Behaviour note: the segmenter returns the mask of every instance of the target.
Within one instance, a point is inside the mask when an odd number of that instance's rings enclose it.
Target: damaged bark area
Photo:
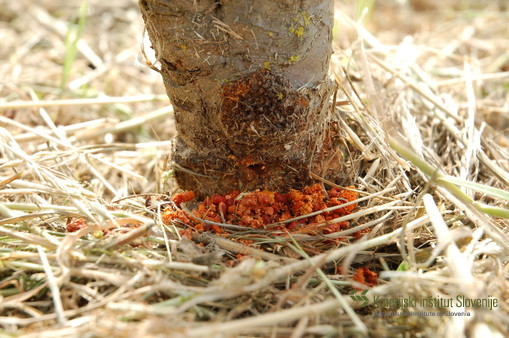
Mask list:
[[[155,51],[168,96],[174,106],[178,134],[172,154],[177,182],[182,189],[191,190],[202,196],[238,189],[242,191],[261,188],[283,191],[311,184],[310,171],[324,175],[326,161],[330,159],[331,148],[330,135],[327,131],[330,123],[330,111],[329,102],[333,87],[327,75],[331,51],[333,16],[333,3],[329,0],[220,0],[191,1],[187,0],[140,0],[140,7],[152,45]]]

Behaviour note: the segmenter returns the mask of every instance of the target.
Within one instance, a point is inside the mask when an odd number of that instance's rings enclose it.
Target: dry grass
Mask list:
[[[360,191],[360,207],[351,219],[355,230],[372,229],[364,238],[354,241],[350,229],[339,234],[348,243],[308,257],[307,237],[265,244],[233,268],[223,264],[244,249],[228,239],[200,238],[205,247],[179,238],[175,227],[162,225],[158,210],[164,203],[147,210],[144,196],[175,190],[166,156],[175,130],[159,76],[145,65],[138,45],[143,29],[135,0],[90,1],[88,11],[80,10],[81,1],[46,0],[36,3],[23,0],[4,3],[0,16],[2,47],[0,54],[0,232],[0,336],[102,336],[349,336],[509,336],[508,204],[509,170],[509,53],[508,13],[497,7],[462,7],[468,2],[456,1],[456,11],[447,6],[435,7],[434,1],[411,1],[412,5],[380,4],[367,20],[366,29],[352,20],[354,9],[338,7],[337,52],[333,59],[334,74],[340,84],[336,106],[346,169],[341,185],[355,185]],[[455,298],[498,299],[497,308],[453,308],[449,311],[468,311],[471,316],[376,316],[375,298]],[[354,268],[366,265],[379,272],[380,282],[367,293],[371,305],[365,307],[348,296],[353,287],[364,287],[351,279]],[[75,233],[66,233],[66,222],[73,217],[87,218],[91,226]],[[406,310],[438,312],[435,307],[416,305]],[[344,274],[335,272],[340,265]]]

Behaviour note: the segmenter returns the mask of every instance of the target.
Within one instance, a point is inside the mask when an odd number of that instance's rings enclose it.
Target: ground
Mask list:
[[[95,1],[8,1],[1,8],[0,98],[0,336],[14,336],[245,336],[509,336],[508,230],[509,176],[509,29],[509,12],[504,1],[427,0],[337,3],[331,76],[339,83],[335,108],[342,172],[337,182],[328,182],[314,173],[318,185],[306,192],[294,192],[294,199],[262,191],[231,196],[213,196],[203,205],[175,186],[168,152],[175,129],[167,99],[144,33],[136,1],[125,0]],[[269,226],[275,219],[249,227],[253,215],[263,220],[266,214],[282,211],[289,198],[296,213],[283,216],[303,217],[278,226],[277,233]],[[321,213],[339,191],[355,191],[353,207],[343,214]],[[343,224],[331,230],[318,224],[332,214]],[[252,209],[238,213],[241,204]]]

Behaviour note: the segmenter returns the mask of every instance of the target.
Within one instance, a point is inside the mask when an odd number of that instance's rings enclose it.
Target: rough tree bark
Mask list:
[[[330,123],[330,111],[329,102],[333,88],[327,74],[330,59],[333,19],[333,0],[140,0],[139,4],[149,37],[156,54],[167,93],[174,107],[178,134],[172,156],[178,184],[181,188],[193,190],[199,194],[224,193],[233,189],[246,190],[265,188],[279,191],[310,184],[309,170],[322,173],[330,151],[330,140],[325,131]]]

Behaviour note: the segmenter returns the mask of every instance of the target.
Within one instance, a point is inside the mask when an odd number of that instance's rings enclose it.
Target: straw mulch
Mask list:
[[[343,219],[349,226],[332,233],[314,232],[258,235],[246,227],[226,229],[237,236],[222,236],[209,232],[181,237],[187,225],[177,220],[163,222],[162,211],[169,207],[186,212],[196,204],[192,201],[175,205],[170,196],[179,191],[172,179],[173,170],[167,154],[175,128],[159,74],[151,70],[153,56],[143,42],[143,26],[135,0],[93,1],[38,1],[20,0],[3,3],[1,12],[0,89],[0,336],[249,336],[470,336],[509,336],[509,240],[508,236],[509,172],[509,46],[508,14],[503,2],[419,1],[377,4],[369,15],[338,3],[332,74],[338,84],[333,113],[337,115],[344,170],[337,186],[355,186],[357,207]],[[334,185],[315,174],[316,181],[328,190]],[[88,226],[68,229],[80,222]]]

